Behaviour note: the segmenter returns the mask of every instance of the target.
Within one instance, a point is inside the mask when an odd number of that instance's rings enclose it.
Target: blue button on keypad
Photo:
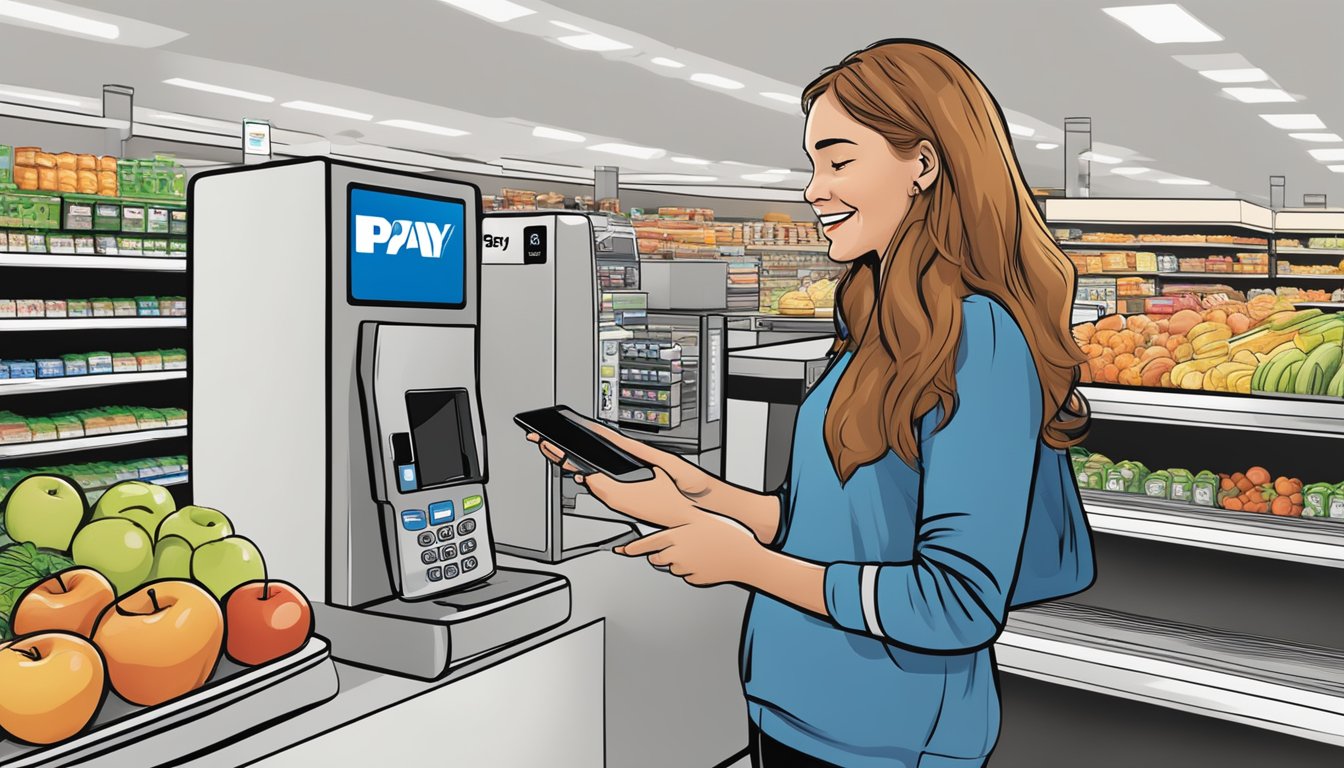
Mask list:
[[[438,525],[454,521],[454,504],[451,500],[430,504],[429,509],[430,524],[434,525]]]
[[[427,524],[424,511],[420,510],[403,510],[401,513],[401,520],[404,529],[408,531],[417,531],[426,528]]]

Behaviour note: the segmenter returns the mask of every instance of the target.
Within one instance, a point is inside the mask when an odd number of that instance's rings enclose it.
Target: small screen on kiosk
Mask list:
[[[352,184],[348,191],[348,285],[349,301],[354,304],[447,308],[465,307],[467,258],[465,222],[466,206],[462,200],[386,190]]]
[[[409,391],[406,398],[414,452],[421,488],[430,488],[480,477],[472,423],[469,395],[465,389]]]

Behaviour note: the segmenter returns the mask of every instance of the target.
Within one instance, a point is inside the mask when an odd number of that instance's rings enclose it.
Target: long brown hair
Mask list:
[[[851,118],[884,136],[902,157],[913,157],[921,140],[930,141],[942,163],[938,179],[915,200],[882,256],[852,261],[840,281],[836,304],[850,336],[840,345],[854,352],[827,409],[824,434],[831,460],[841,481],[891,449],[913,468],[920,459],[920,439],[916,420],[941,405],[943,428],[956,410],[955,368],[962,323],[962,299],[973,293],[1001,302],[1019,326],[1033,355],[1043,394],[1043,439],[1060,449],[1081,442],[1088,425],[1087,406],[1076,390],[1080,364],[1087,361],[1069,331],[1076,272],[1054,241],[1024,182],[1000,108],[978,77],[963,62],[937,46],[915,39],[878,42],[828,69],[803,91],[804,112],[828,91]]]

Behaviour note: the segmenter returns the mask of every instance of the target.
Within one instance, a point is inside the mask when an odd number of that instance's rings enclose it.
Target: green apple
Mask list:
[[[177,535],[168,535],[155,542],[152,568],[146,581],[171,578],[185,580],[190,578],[193,548],[187,540]]]
[[[149,483],[138,481],[123,481],[108,488],[99,499],[95,507],[92,519],[121,516],[134,521],[147,531],[153,533],[162,521],[176,510],[176,502],[167,488]]]
[[[249,581],[265,579],[266,572],[262,555],[254,543],[242,536],[229,536],[219,540],[205,543],[195,549],[191,562],[191,576],[221,600],[235,587]]]
[[[157,529],[156,538],[162,538],[173,535],[182,537],[195,549],[209,542],[220,540],[233,534],[233,528],[227,517],[220,510],[196,506],[185,506],[162,520]]]
[[[26,477],[11,489],[4,502],[4,523],[9,537],[17,542],[30,542],[38,547],[67,552],[77,531],[87,520],[89,515],[87,500],[79,486],[70,479],[58,475],[40,474]]]
[[[71,555],[75,563],[98,571],[112,583],[119,597],[134,590],[146,581],[154,565],[154,547],[149,533],[131,520],[122,518],[106,518],[90,522],[79,529],[71,546]]]

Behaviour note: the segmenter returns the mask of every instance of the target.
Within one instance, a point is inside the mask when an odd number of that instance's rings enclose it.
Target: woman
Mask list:
[[[623,484],[598,474],[578,478],[606,505],[664,529],[616,551],[648,560],[695,585],[737,583],[752,591],[742,643],[741,670],[751,723],[754,766],[974,766],[983,764],[998,739],[999,705],[991,648],[1009,609],[1082,591],[1094,578],[1090,540],[1066,453],[1086,431],[1086,407],[1074,389],[1083,356],[1070,336],[1073,268],[1053,242],[1016,164],[1004,118],[984,86],[965,65],[933,44],[888,40],[851,55],[804,90],[805,147],[814,169],[806,194],[830,241],[830,258],[847,266],[837,294],[837,345],[831,368],[808,395],[797,416],[788,484],[776,495],[761,495],[724,483],[682,460],[606,430],[613,443],[657,467],[653,481]],[[564,461],[553,445],[541,445],[553,461]]]

